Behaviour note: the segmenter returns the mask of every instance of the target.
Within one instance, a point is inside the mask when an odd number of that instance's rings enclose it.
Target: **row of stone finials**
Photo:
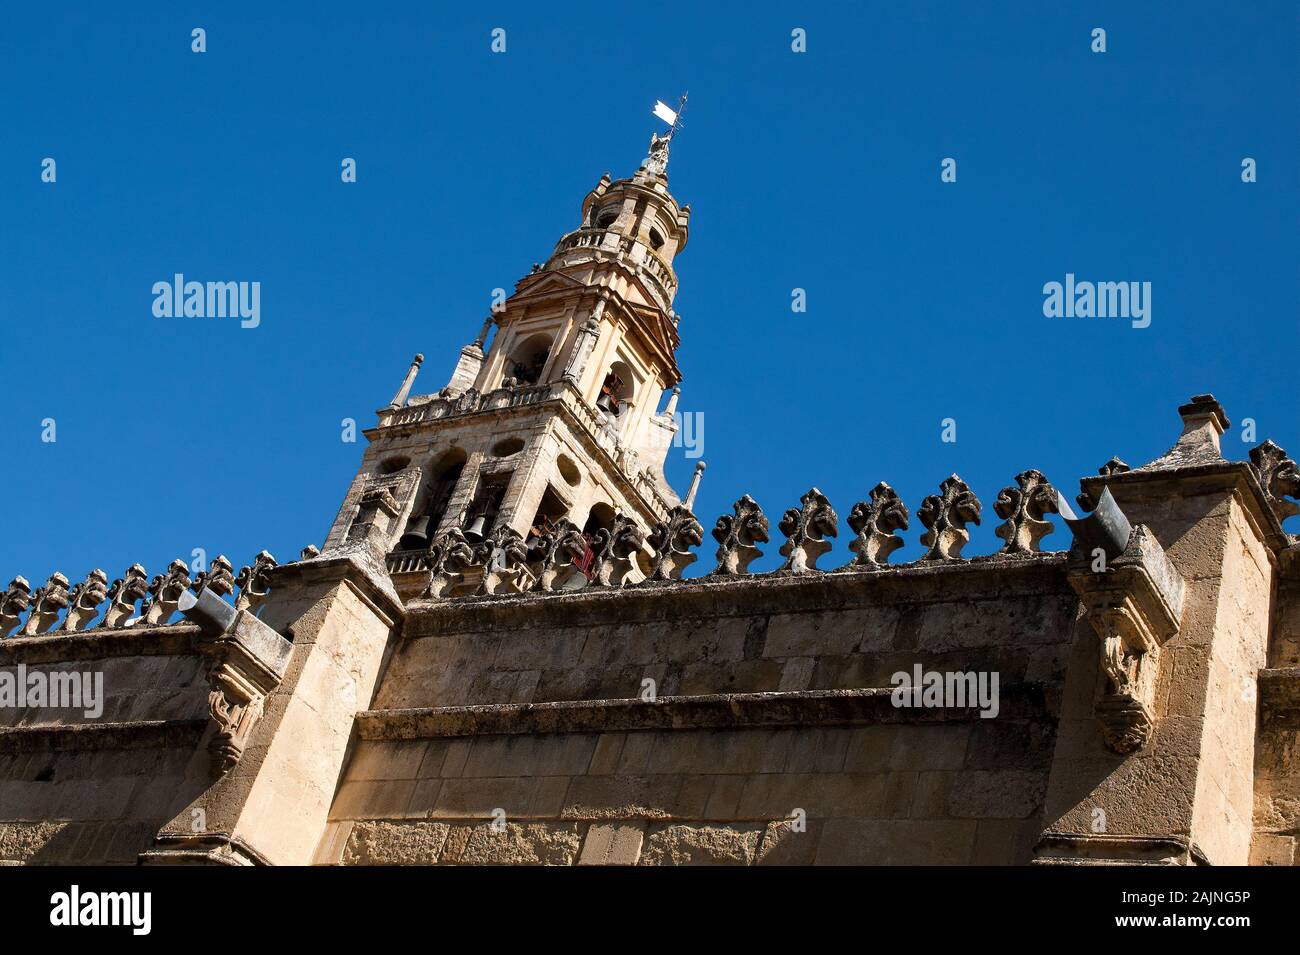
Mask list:
[[[512,527],[500,526],[479,544],[471,543],[458,527],[441,534],[428,547],[426,597],[560,591],[582,586],[621,587],[643,571],[636,559],[648,543],[652,553],[646,580],[675,581],[697,557],[690,551],[703,543],[703,527],[687,507],[678,504],[647,535],[623,514],[589,537],[568,519],[560,519],[526,542]],[[58,572],[34,592],[24,577],[15,578],[0,599],[0,637],[87,630],[105,602],[109,604],[96,627],[115,628],[137,623],[161,625],[171,621],[184,591],[208,589],[224,597],[236,593],[235,608],[256,613],[269,595],[269,572],[278,565],[274,557],[264,550],[236,575],[228,559],[220,555],[191,579],[189,566],[179,559],[150,581],[142,565],[135,564],[110,585],[104,571],[96,569],[74,587]],[[1016,476],[1016,486],[1002,489],[993,508],[1003,522],[994,532],[1005,542],[997,555],[1015,558],[1040,552],[1040,540],[1054,529],[1045,515],[1060,512],[1060,496],[1040,471],[1030,469]],[[848,523],[856,535],[849,547],[855,556],[842,570],[882,568],[903,542],[896,532],[908,530],[911,514],[890,485],[881,482],[850,511]],[[982,502],[956,474],[923,500],[917,515],[927,530],[920,539],[927,551],[918,561],[957,561],[969,539],[968,524],[980,524]],[[777,525],[786,538],[779,552],[786,559],[776,574],[817,573],[816,561],[833,547],[826,538],[838,536],[838,516],[826,496],[815,487],[802,496],[799,507],[788,509]],[[747,494],[717,521],[711,535],[718,541],[717,564],[709,576],[742,576],[762,553],[756,546],[769,541],[770,522],[758,504]],[[1252,468],[1279,521],[1300,512],[1300,507],[1283,498],[1300,493],[1300,472],[1282,449],[1268,440],[1250,452]],[[1115,457],[1098,471],[1104,478],[1131,469]],[[301,551],[300,560],[320,556],[314,544]],[[1096,503],[1081,493],[1079,503],[1089,511]]]

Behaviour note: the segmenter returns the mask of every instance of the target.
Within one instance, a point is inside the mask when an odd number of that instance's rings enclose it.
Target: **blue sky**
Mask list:
[[[1178,435],[1177,404],[1211,390],[1234,420],[1224,451],[1244,459],[1239,421],[1300,452],[1293,383],[1297,337],[1297,124],[1300,31],[1294,3],[858,4],[807,9],[805,4],[503,5],[174,3],[11,5],[0,30],[0,82],[6,105],[0,148],[1,442],[7,451],[0,575],[41,582],[56,568],[76,580],[97,565],[114,577],[135,560],[154,573],[198,546],[242,564],[263,547],[285,560],[325,535],[363,450],[340,440],[340,419],[370,425],[418,350],[427,357],[416,391],[437,389],[485,316],[493,287],[509,287],[579,222],[579,202],[604,171],[628,176],[645,153],[652,102],[691,91],[686,128],[673,145],[670,188],[693,209],[691,243],[678,259],[683,410],[703,413],[706,473],[696,512],[707,527],[742,493],[751,493],[775,520],[816,484],[844,517],[879,479],[892,483],[912,510],[951,472],[961,473],[986,505],[968,556],[995,551],[993,499],[1023,468],[1038,467],[1068,494],[1112,454],[1138,466],[1163,452]],[[151,286],[178,271],[196,279],[261,281],[261,323],[153,318]],[[1152,322],[1044,318],[1042,286],[1070,272],[1082,279],[1152,283]],[[683,490],[694,464],[675,448],[668,474]],[[844,524],[825,567],[845,562],[850,532]],[[357,158],[358,183],[340,183],[341,158]],[[918,556],[916,519],[896,562]],[[192,28],[207,29],[207,53],[190,52]],[[490,52],[492,28],[507,29],[507,53]],[[40,182],[42,158],[57,159],[57,183]],[[1092,28],[1107,30],[1107,53],[1090,52]],[[956,183],[939,181],[944,157],[958,160]],[[1242,158],[1257,160],[1258,182],[1241,182]],[[807,289],[808,312],[791,313],[794,287]],[[793,28],[807,30],[807,53],[791,52]],[[57,442],[41,442],[42,419],[56,419]],[[957,442],[940,441],[945,417],[957,419]],[[777,566],[775,533],[759,571]]]

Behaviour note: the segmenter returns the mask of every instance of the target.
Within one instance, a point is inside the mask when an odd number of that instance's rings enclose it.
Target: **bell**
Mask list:
[[[486,527],[486,517],[483,515],[478,515],[465,530],[464,534],[467,540],[475,543],[480,542],[484,539]]]
[[[427,515],[413,519],[409,522],[405,531],[399,540],[398,545],[398,550],[423,550],[428,548],[429,544],[428,532],[431,519]]]

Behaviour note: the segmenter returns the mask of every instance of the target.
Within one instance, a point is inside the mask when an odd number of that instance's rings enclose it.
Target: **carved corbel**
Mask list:
[[[711,575],[748,575],[748,565],[763,554],[755,545],[769,541],[769,521],[758,504],[747,493],[733,505],[734,514],[719,517],[711,534],[721,545],[716,553],[717,566]]]
[[[31,636],[45,633],[54,628],[60,613],[69,606],[68,580],[63,574],[56,572],[50,576],[45,585],[37,589],[32,596],[31,611],[21,632],[22,636]]]
[[[994,532],[1006,542],[999,553],[1003,555],[1018,556],[1041,552],[1040,539],[1054,531],[1054,524],[1043,519],[1045,514],[1058,512],[1058,493],[1040,471],[1029,469],[1016,476],[1017,487],[1007,487],[1001,491],[994,505],[995,513],[1005,521]]]
[[[269,594],[270,588],[269,574],[277,565],[275,558],[268,552],[264,550],[257,554],[252,565],[244,565],[235,579],[235,585],[239,590],[234,607],[239,610],[245,610],[256,615]]]
[[[659,581],[680,579],[685,568],[698,559],[690,549],[699,546],[703,540],[703,527],[687,507],[683,505],[677,505],[670,510],[666,520],[657,522],[647,540],[654,552],[648,579]]]
[[[0,637],[7,637],[20,623],[23,615],[29,608],[32,594],[29,582],[22,575],[13,579],[0,600]]]
[[[185,561],[177,559],[169,563],[166,574],[155,576],[148,588],[149,598],[141,608],[143,621],[147,625],[165,625],[177,609],[181,594],[189,589],[192,583],[189,574],[189,568]]]
[[[883,481],[870,491],[870,501],[860,501],[854,505],[848,519],[848,524],[857,536],[848,546],[855,556],[843,569],[873,568],[887,565],[890,555],[905,543],[895,532],[908,530],[910,515],[907,508],[894,490]]]
[[[593,542],[592,586],[623,586],[638,570],[634,557],[645,545],[645,535],[633,520],[621,514],[616,514],[610,529],[601,528],[596,532]]]
[[[918,511],[918,517],[927,530],[920,540],[929,550],[920,560],[960,560],[962,549],[969,540],[968,523],[980,525],[981,505],[974,492],[954,473],[940,485],[940,494],[927,496]]]
[[[91,571],[84,582],[76,584],[69,593],[70,606],[61,629],[64,632],[74,632],[86,629],[98,612],[98,608],[108,597],[108,580],[105,572],[98,568]]]
[[[1117,556],[1097,559],[1092,537],[1081,527],[1075,527],[1075,545],[1070,554],[1068,579],[1082,600],[1089,622],[1099,638],[1099,659],[1102,678],[1094,708],[1107,747],[1124,755],[1139,750],[1149,742],[1156,720],[1154,693],[1162,646],[1179,631],[1185,583],[1152,533],[1142,524],[1132,529],[1125,547]]]
[[[567,518],[559,518],[528,543],[528,557],[535,580],[534,589],[544,592],[572,589],[571,584],[586,584],[586,578],[575,564],[584,558],[588,545],[579,528]]]
[[[122,577],[114,580],[107,594],[108,606],[98,625],[99,628],[115,628],[124,626],[134,617],[137,602],[148,597],[149,580],[143,567],[139,564],[132,564]]]
[[[248,612],[235,609],[209,588],[197,593],[184,591],[178,607],[187,618],[198,625],[206,638],[201,649],[211,660],[208,703],[212,732],[209,744],[212,771],[216,776],[227,772],[237,764],[262,713],[266,697],[281,681],[287,669],[293,644]]]
[[[464,570],[474,562],[474,549],[465,538],[462,530],[454,527],[432,541],[428,550],[429,581],[422,596],[438,599],[443,598],[457,584],[461,581]]]
[[[778,526],[787,539],[780,549],[779,553],[787,558],[778,571],[785,573],[799,574],[817,570],[816,562],[819,557],[831,550],[833,545],[824,538],[837,536],[838,516],[824,494],[814,486],[800,498],[800,508],[790,508],[784,514]]]

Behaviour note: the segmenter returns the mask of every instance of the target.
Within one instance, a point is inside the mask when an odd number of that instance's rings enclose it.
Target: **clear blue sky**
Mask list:
[[[9,5],[0,30],[0,84],[6,101],[0,148],[0,312],[4,320],[0,437],[6,456],[0,577],[82,576],[95,565],[115,576],[135,560],[154,573],[197,546],[244,563],[263,547],[285,560],[322,538],[357,467],[363,445],[340,442],[341,418],[371,424],[417,350],[428,356],[416,391],[437,389],[485,316],[493,287],[511,287],[579,218],[579,202],[604,171],[628,176],[645,153],[652,101],[690,91],[689,113],[669,166],[671,190],[693,209],[691,242],[679,260],[684,410],[704,413],[706,475],[696,511],[707,527],[746,491],[776,520],[812,484],[826,492],[843,518],[879,479],[890,481],[912,510],[953,470],[962,474],[986,505],[968,555],[994,551],[992,500],[1019,470],[1036,466],[1068,493],[1114,453],[1137,466],[1165,451],[1179,432],[1176,406],[1197,391],[1217,394],[1235,423],[1224,450],[1244,459],[1238,421],[1251,416],[1264,436],[1300,453],[1296,413],[1299,33],[1295,3],[866,3],[807,10],[807,4],[497,4],[169,3]],[[153,318],[151,286],[178,271],[196,279],[261,281],[261,325]],[[1083,279],[1152,282],[1152,323],[1043,317],[1041,286],[1070,272]],[[675,449],[668,474],[683,490],[694,463]],[[340,183],[341,158],[357,158],[359,182]],[[206,28],[208,53],[191,53],[191,28]],[[507,29],[507,53],[490,53],[490,30]],[[1242,157],[1258,160],[1258,183],[1241,182]],[[807,54],[790,52],[792,28],[807,29]],[[958,160],[958,182],[939,182],[944,157]],[[918,555],[916,520],[896,561]],[[1107,29],[1107,53],[1090,52],[1092,28]],[[57,183],[40,182],[42,158],[57,159]],[[793,287],[807,289],[808,312],[790,312]],[[939,440],[944,417],[957,419],[957,443]],[[57,420],[57,442],[41,442],[43,418]],[[844,524],[829,566],[845,562]],[[775,539],[757,570],[777,564]]]

